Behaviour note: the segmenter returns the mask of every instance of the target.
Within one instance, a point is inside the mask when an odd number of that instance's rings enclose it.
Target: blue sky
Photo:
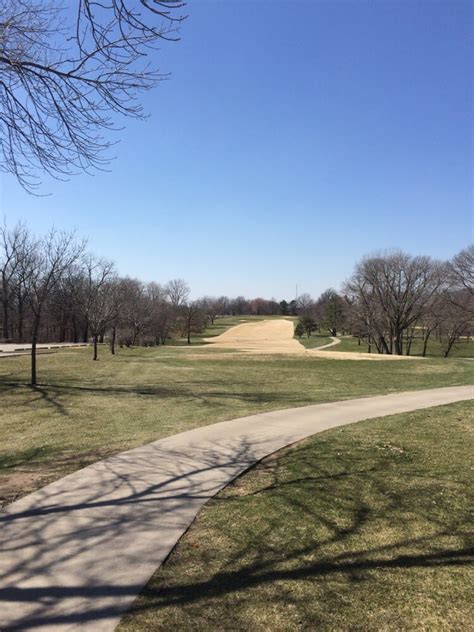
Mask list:
[[[316,295],[329,286],[339,287],[359,257],[380,249],[397,248],[447,259],[473,239],[473,115],[472,4],[467,1],[340,1],[190,0],[179,44],[166,44],[157,55],[162,70],[173,75],[143,100],[150,117],[146,122],[127,120],[109,173],[76,176],[66,183],[44,180],[43,191],[52,195],[40,198],[26,194],[10,176],[2,176],[0,206],[10,224],[21,218],[37,233],[53,225],[85,235],[93,252],[116,261],[120,273],[163,282],[179,276],[189,281],[194,295],[219,294],[293,298],[296,289]]]

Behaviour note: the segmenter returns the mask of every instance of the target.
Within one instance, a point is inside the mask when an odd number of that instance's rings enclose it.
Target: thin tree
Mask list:
[[[18,292],[21,281],[21,269],[24,265],[29,253],[30,239],[28,231],[22,223],[19,223],[11,229],[7,228],[6,220],[0,227],[0,298],[2,305],[2,337],[7,340],[11,337],[10,326],[10,316],[11,304]]]
[[[26,292],[26,296],[31,312],[32,323],[31,330],[31,385],[37,385],[37,371],[36,352],[41,322],[45,306],[52,292],[64,277],[72,265],[77,261],[84,251],[84,244],[76,242],[74,233],[58,233],[53,229],[41,240],[30,249],[31,255],[23,264],[24,268],[23,275]]]
[[[76,299],[80,307],[83,316],[86,321],[93,340],[93,361],[98,360],[98,345],[99,337],[113,321],[116,315],[116,305],[114,299],[115,284],[113,263],[88,255],[82,265],[84,271],[82,281],[77,288]]]
[[[206,321],[206,313],[199,301],[194,301],[185,304],[180,307],[180,317],[183,324],[183,334],[186,336],[187,344],[191,344],[191,334],[200,332],[204,329]]]

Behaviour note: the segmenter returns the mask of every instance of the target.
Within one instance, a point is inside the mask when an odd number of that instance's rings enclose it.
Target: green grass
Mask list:
[[[351,336],[342,336],[340,344],[336,345],[329,350],[333,351],[368,352],[367,344],[363,342],[359,345],[358,339]],[[474,358],[474,339],[467,342],[464,337],[451,351],[449,357],[470,358]],[[434,339],[429,340],[427,351],[427,357],[443,357],[443,351],[440,343]],[[416,356],[422,354],[423,344],[421,340],[415,339],[412,345],[410,355]],[[371,353],[377,353],[376,349],[373,345]]]
[[[27,357],[0,358],[0,501],[6,503],[72,471],[112,454],[191,428],[258,412],[354,397],[405,390],[473,383],[474,363],[462,359],[388,363],[365,361],[336,361],[324,358],[245,355],[203,347],[165,347],[122,349],[113,357],[106,348],[100,348],[100,361],[92,362],[90,349],[69,350],[39,357],[38,370],[39,385],[35,388],[28,387],[29,361]]]
[[[140,632],[156,630],[204,631],[209,630],[310,630],[419,631],[472,629],[474,576],[472,568],[472,540],[469,536],[473,468],[469,465],[472,454],[473,403],[469,402],[362,422],[323,433],[264,462],[229,486],[204,508],[162,568],[155,575],[119,628],[119,632]]]
[[[305,348],[310,349],[317,348],[332,342],[331,336],[327,333],[323,333],[319,334],[312,334],[309,339],[306,335],[300,338],[296,336],[296,338]]]

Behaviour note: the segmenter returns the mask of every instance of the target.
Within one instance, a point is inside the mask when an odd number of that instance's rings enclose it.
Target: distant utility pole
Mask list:
[[[298,298],[298,284],[296,284],[296,287],[295,300],[299,299]]]

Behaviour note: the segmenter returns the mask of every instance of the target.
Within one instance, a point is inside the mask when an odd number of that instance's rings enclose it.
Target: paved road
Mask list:
[[[0,630],[41,630],[95,632],[112,631],[150,576],[165,558],[192,521],[204,503],[238,475],[265,456],[296,441],[326,429],[366,419],[440,405],[474,398],[474,386],[459,386],[365,398],[266,413],[206,426],[151,443],[97,463],[70,475],[10,505],[0,516]]]
[[[3,353],[5,355],[18,355],[24,353],[29,353],[31,350],[31,344],[25,343],[0,343],[0,359]],[[88,346],[88,343],[40,343],[36,345],[38,350],[45,350],[54,349],[75,347]]]

